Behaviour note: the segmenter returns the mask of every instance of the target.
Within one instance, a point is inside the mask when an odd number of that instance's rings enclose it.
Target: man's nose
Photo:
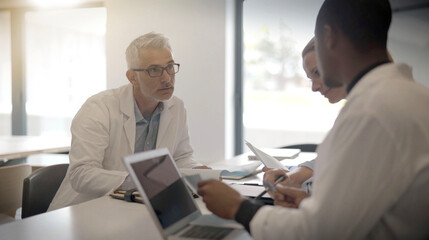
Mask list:
[[[163,82],[163,83],[171,81],[172,76],[170,74],[169,75],[165,69],[164,69],[163,73],[161,77],[161,82]]]

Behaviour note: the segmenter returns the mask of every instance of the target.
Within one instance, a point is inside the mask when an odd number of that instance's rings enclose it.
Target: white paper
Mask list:
[[[220,180],[221,178],[228,179],[241,179],[247,176],[257,173],[257,168],[262,164],[259,162],[252,162],[247,164],[238,166],[231,167],[224,169],[187,169],[183,168],[179,169],[179,170],[183,176],[193,175],[198,174],[200,175],[202,180],[213,179]]]
[[[194,194],[197,194],[198,188],[198,182],[202,180],[200,175],[198,174],[194,174],[196,175],[185,175],[183,178],[186,183],[191,190]]]
[[[257,173],[257,168],[262,164],[259,162],[253,162],[248,164],[237,166],[231,167],[228,169],[222,171],[221,174],[222,178],[227,179],[241,179],[250,175]]]
[[[213,179],[220,180],[220,178],[222,170],[206,169],[193,169],[181,168],[178,170],[182,173],[181,174],[185,176],[198,174],[201,178],[201,180]]]
[[[249,142],[245,141],[246,144],[249,148],[264,165],[269,168],[284,168],[284,166],[278,160],[255,147],[251,144]]]
[[[255,197],[265,190],[265,187],[263,186],[258,186],[239,184],[231,184],[229,185],[241,194],[241,195],[251,197]],[[271,198],[269,194],[267,193],[262,196],[264,198]]]
[[[300,154],[301,150],[299,149],[279,148],[261,148],[258,150],[260,150],[271,156],[280,161],[287,159],[293,159],[297,157]],[[253,154],[249,154],[248,157],[249,160],[260,160]]]

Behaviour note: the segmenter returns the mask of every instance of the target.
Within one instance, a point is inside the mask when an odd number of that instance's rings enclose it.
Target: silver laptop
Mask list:
[[[202,215],[191,193],[179,172],[167,148],[154,150],[138,153],[123,158],[124,162],[132,177],[143,199],[154,222],[164,239],[251,239],[250,235],[244,230],[242,226],[234,221],[220,218],[212,214],[208,215]]]

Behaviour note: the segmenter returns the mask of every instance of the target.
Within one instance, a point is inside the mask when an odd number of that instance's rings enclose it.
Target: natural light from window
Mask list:
[[[26,107],[28,118],[28,135],[70,135],[69,128],[72,119],[85,100],[90,96],[106,88],[106,67],[105,46],[106,12],[105,8],[85,8],[87,9],[51,10],[28,12],[26,16],[26,63],[27,97]]]
[[[269,147],[276,147],[298,143],[319,143],[332,126],[345,101],[332,105],[319,93],[312,92],[311,84],[302,67],[301,51],[307,43],[313,36],[315,20],[322,1],[317,0],[305,1],[277,0],[260,1],[256,0],[245,0],[244,5],[244,115],[244,124],[245,138],[258,146]]]
[[[11,135],[11,114],[12,110],[11,93],[11,45],[10,38],[11,40],[10,21],[10,11],[0,11],[0,72],[0,136]]]

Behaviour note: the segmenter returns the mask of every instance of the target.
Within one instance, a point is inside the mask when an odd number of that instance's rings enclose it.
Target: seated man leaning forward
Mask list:
[[[49,208],[52,210],[94,199],[108,194],[117,189],[129,190],[135,187],[122,161],[122,157],[138,152],[161,148],[168,148],[176,162],[179,168],[205,167],[193,160],[193,150],[190,144],[186,115],[183,101],[173,95],[175,79],[175,75],[179,70],[179,64],[174,61],[169,41],[162,34],[149,33],[135,39],[126,50],[126,59],[128,67],[126,75],[130,83],[119,88],[104,91],[89,98],[80,109],[73,120],[71,128],[72,138],[70,154],[70,166],[62,183]]]

